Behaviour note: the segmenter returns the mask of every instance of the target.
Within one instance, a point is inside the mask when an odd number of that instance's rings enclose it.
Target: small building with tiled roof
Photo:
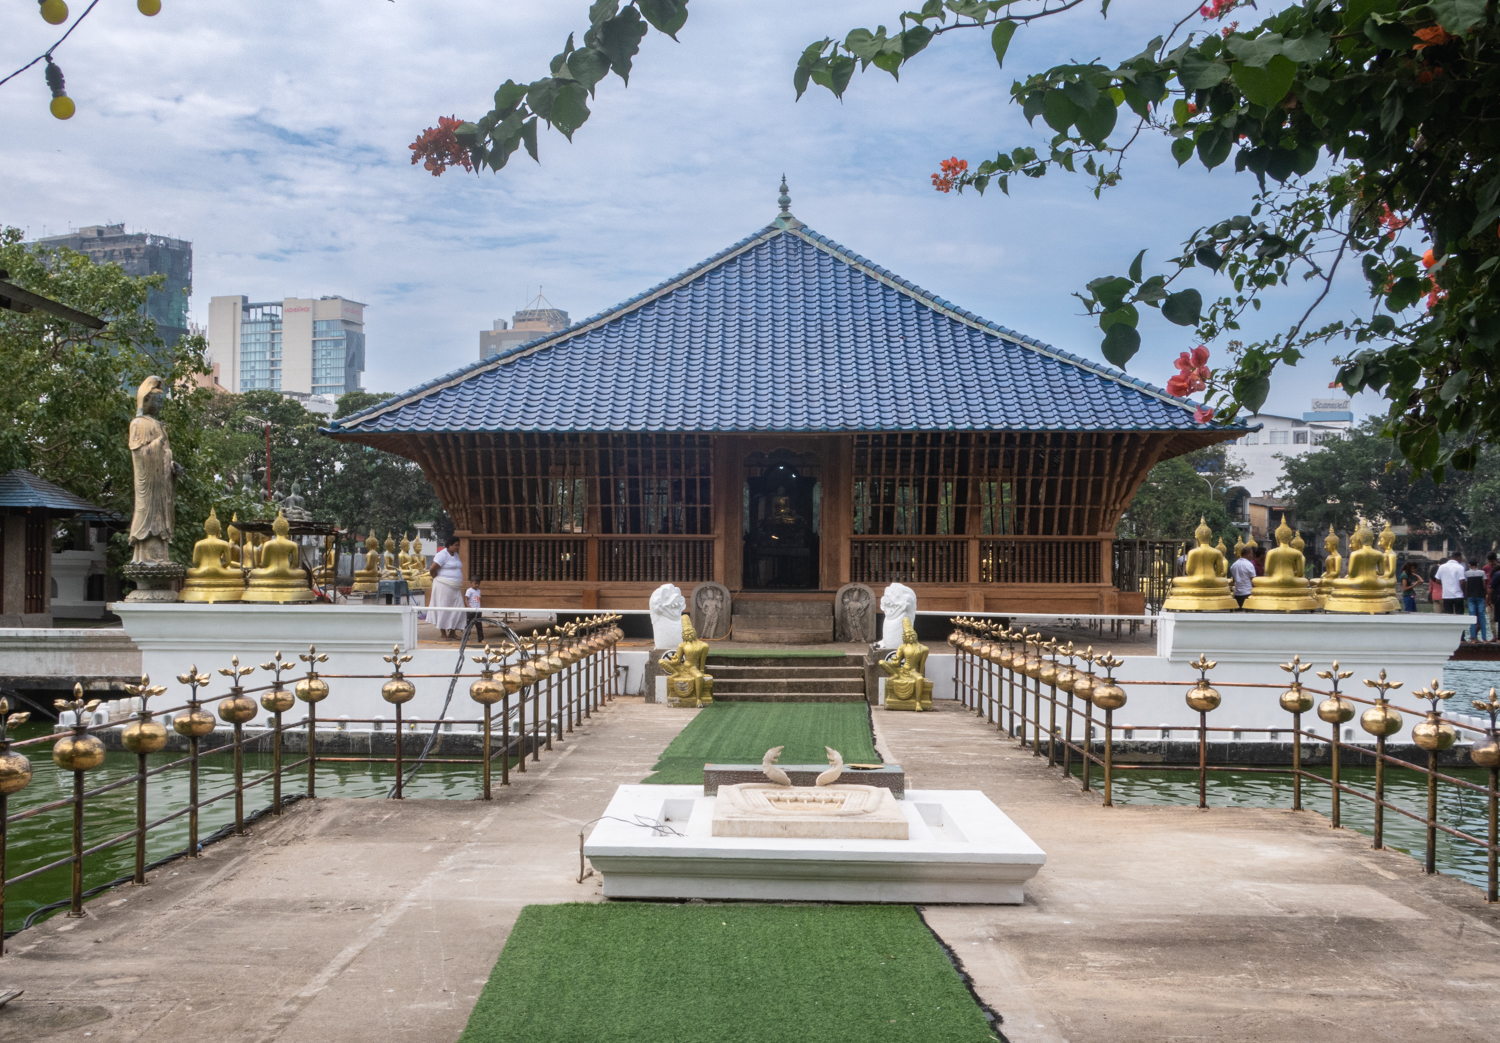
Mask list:
[[[52,573],[54,522],[59,518],[112,519],[115,515],[22,468],[0,474],[0,568],[0,627],[51,627]]]
[[[1112,531],[1146,473],[1159,461],[1237,436],[1238,430],[1195,421],[1196,405],[1105,365],[1056,349],[963,310],[818,234],[790,215],[783,195],[783,213],[772,224],[700,264],[603,313],[506,350],[328,425],[326,434],[404,455],[421,465],[456,525],[465,567],[490,604],[513,606],[639,607],[660,583],[722,582],[736,599],[829,600],[844,583],[906,583],[917,591],[923,609],[1110,612],[1135,608],[1140,596],[1116,591],[1110,577]]]

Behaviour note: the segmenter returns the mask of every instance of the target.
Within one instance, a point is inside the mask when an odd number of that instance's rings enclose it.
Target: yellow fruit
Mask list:
[[[41,0],[40,7],[40,14],[46,22],[53,25],[57,25],[66,21],[69,15],[69,10],[64,0]]]
[[[51,115],[60,120],[67,120],[75,114],[75,105],[72,99],[65,95],[52,98],[50,105]]]
[[[148,17],[157,15],[161,9],[161,0],[137,0],[137,7],[140,12]]]

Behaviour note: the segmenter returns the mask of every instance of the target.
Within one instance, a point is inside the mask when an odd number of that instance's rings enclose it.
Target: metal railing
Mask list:
[[[228,680],[228,691],[217,698],[217,719],[233,726],[233,740],[203,749],[218,725],[201,692],[214,678],[192,667],[176,680],[188,689],[187,700],[166,710],[148,708],[148,701],[168,691],[144,677],[127,691],[141,703],[120,736],[121,745],[138,758],[135,772],[88,789],[86,774],[105,763],[106,747],[96,734],[119,726],[119,722],[90,723],[99,702],[85,702],[81,685],[75,685],[74,698],[56,703],[67,730],[20,741],[9,740],[6,729],[25,722],[30,714],[10,714],[6,700],[0,698],[0,924],[4,923],[6,888],[67,866],[72,872],[67,898],[35,910],[26,926],[40,913],[66,905],[70,916],[82,916],[85,897],[125,882],[146,884],[148,872],[169,860],[200,855],[199,818],[201,810],[232,798],[235,818],[220,834],[243,837],[247,823],[263,814],[278,815],[291,800],[317,797],[319,764],[350,762],[395,764],[395,783],[387,796],[402,800],[404,787],[424,764],[473,765],[479,773],[482,800],[492,799],[492,761],[500,758],[500,785],[509,785],[512,770],[520,773],[618,694],[617,615],[598,615],[524,639],[503,625],[504,641],[471,658],[479,672],[464,671],[468,630],[453,673],[404,674],[401,668],[413,657],[393,647],[390,674],[343,674],[319,672],[328,657],[311,648],[299,657],[306,672],[294,681],[282,675],[295,667],[279,653],[259,668],[272,673],[271,683],[249,687],[242,682],[257,670],[236,658],[217,672]],[[380,694],[395,709],[394,756],[333,756],[319,752],[317,704],[330,694],[330,681],[386,678]],[[11,825],[57,811],[71,815],[70,853],[7,878],[7,838]],[[450,701],[459,679],[472,679],[468,695],[482,713],[472,718],[441,717],[403,719],[402,706],[416,695],[415,680],[447,680]],[[58,770],[72,775],[72,795],[9,814],[8,798],[26,788],[33,775],[25,750],[48,749]],[[134,785],[136,806],[135,827],[85,847],[85,811],[90,800]],[[86,859],[133,841],[135,863],[131,875],[87,891],[82,887]],[[442,725],[476,725],[482,736],[478,757],[428,756]],[[151,814],[147,781],[179,770],[188,776],[188,802]],[[181,851],[153,864],[146,861],[146,838],[151,831],[186,817],[188,842]],[[215,756],[233,759],[233,786],[207,797],[199,792],[200,766]],[[166,750],[170,736],[160,717],[188,744],[186,756],[148,767],[148,756]],[[271,770],[245,778],[245,755],[270,745]],[[433,730],[415,760],[407,758],[408,729],[431,725]],[[271,789],[269,806],[247,817],[245,793],[266,785]],[[247,737],[244,726],[258,714],[256,696],[272,717],[264,733]],[[284,737],[305,735],[306,755],[291,762],[284,757]],[[284,779],[305,767],[306,794],[285,795]],[[306,720],[289,724],[282,717],[300,701],[306,706]],[[356,720],[341,717],[334,725],[384,723],[381,717]]]
[[[1445,716],[1438,705],[1455,694],[1437,683],[1410,693],[1428,703],[1426,710],[1394,705],[1389,696],[1401,683],[1387,680],[1385,671],[1363,681],[1375,698],[1361,698],[1339,689],[1353,675],[1335,662],[1315,675],[1330,684],[1326,689],[1307,687],[1300,678],[1313,667],[1296,656],[1281,666],[1293,679],[1286,685],[1245,682],[1211,684],[1209,674],[1218,665],[1201,655],[1193,665],[1200,677],[1185,693],[1187,707],[1199,717],[1196,727],[1185,728],[1198,740],[1197,765],[1114,763],[1114,713],[1128,703],[1127,688],[1163,685],[1182,688],[1182,682],[1115,679],[1123,660],[1019,630],[967,617],[956,617],[949,640],[955,651],[955,692],[960,703],[1071,777],[1076,759],[1083,791],[1094,788],[1093,769],[1101,769],[1103,805],[1114,806],[1113,777],[1119,771],[1177,771],[1198,773],[1198,807],[1207,808],[1207,778],[1212,772],[1261,773],[1290,777],[1292,810],[1303,810],[1303,784],[1322,784],[1329,788],[1331,827],[1341,828],[1341,797],[1359,798],[1372,806],[1374,849],[1384,847],[1386,810],[1421,823],[1425,833],[1424,872],[1434,873],[1439,832],[1485,852],[1487,902],[1500,901],[1497,855],[1500,847],[1500,732],[1496,723],[1500,702],[1493,687],[1487,701],[1474,701],[1475,708],[1490,717],[1485,729]],[[1209,764],[1209,734],[1291,732],[1291,767]],[[1291,728],[1210,728],[1207,716],[1223,702],[1220,688],[1277,695],[1278,705],[1291,716]],[[1483,795],[1487,803],[1487,838],[1439,821],[1438,790],[1440,784]],[[1475,767],[1488,769],[1487,785],[1439,772],[1438,755],[1454,747],[1463,731],[1474,733],[1468,756]],[[1387,799],[1388,770],[1414,773],[1426,781],[1426,809],[1420,814]],[[1413,743],[1427,754],[1425,764],[1398,757],[1387,749],[1388,739],[1403,730],[1403,712],[1424,717],[1412,730]],[[1374,792],[1347,785],[1341,778],[1343,756],[1374,760]],[[1331,769],[1328,778],[1304,767],[1304,741],[1326,745]],[[1355,718],[1374,743],[1359,746],[1341,737],[1340,727]],[[1303,715],[1313,710],[1332,729],[1324,735],[1303,726]]]

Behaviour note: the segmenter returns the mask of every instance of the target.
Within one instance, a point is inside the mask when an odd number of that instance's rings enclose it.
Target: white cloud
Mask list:
[[[1125,186],[1094,201],[1080,177],[1053,176],[1013,186],[1012,196],[940,196],[927,178],[949,154],[976,161],[1004,146],[1045,141],[1007,100],[1013,77],[1063,60],[1125,57],[1159,28],[1161,4],[1116,2],[1107,23],[1086,12],[1021,31],[1000,73],[980,33],[951,33],[908,67],[899,84],[874,71],[859,77],[843,103],[816,89],[794,104],[790,72],[807,42],[860,25],[894,24],[902,5],[883,1],[719,5],[696,0],[678,45],[654,33],[645,41],[627,90],[614,78],[600,85],[593,116],[571,143],[544,132],[540,167],[522,155],[499,175],[433,177],[409,163],[408,143],[440,114],[479,115],[503,78],[535,79],[569,32],[585,27],[587,0],[526,5],[457,0],[441,5],[335,0],[288,5],[166,3],[160,16],[146,20],[128,4],[101,5],[57,53],[79,113],[65,124],[50,118],[39,67],[3,87],[10,125],[0,169],[5,187],[0,219],[38,235],[108,220],[192,240],[195,251],[195,316],[204,320],[210,295],[245,293],[256,299],[339,293],[368,303],[368,388],[396,391],[476,359],[478,331],[521,306],[538,285],[576,320],[610,306],[746,236],[774,217],[777,180],[787,172],[797,216],[819,231],[970,310],[1076,353],[1097,356],[1098,334],[1070,294],[1093,276],[1123,270],[1141,246],[1159,264],[1197,223],[1245,209],[1251,178],[1176,166],[1153,141],[1129,164]],[[1187,335],[1152,315],[1133,372],[1161,384]],[[1279,379],[1269,407],[1298,415],[1332,376],[1326,354]],[[38,18],[16,18],[2,46],[8,70],[41,52],[58,34]],[[1244,331],[1251,337],[1286,324],[1301,288]],[[1332,316],[1364,305],[1355,279],[1340,287]]]

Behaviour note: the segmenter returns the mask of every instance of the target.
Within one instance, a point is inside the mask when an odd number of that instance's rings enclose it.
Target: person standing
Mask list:
[[[464,596],[467,606],[471,611],[469,615],[474,621],[475,637],[480,642],[484,642],[484,635],[480,613],[482,606],[482,592],[472,580],[470,585],[464,592]]]
[[[1463,588],[1465,602],[1464,611],[1477,619],[1469,628],[1469,641],[1481,640],[1489,641],[1489,635],[1486,606],[1487,594],[1484,572],[1480,568],[1477,560],[1470,559],[1468,570],[1464,573]]]
[[[1462,614],[1464,606],[1463,582],[1465,573],[1460,554],[1455,552],[1450,555],[1449,559],[1441,564],[1435,572],[1435,580],[1439,583],[1444,614]]]
[[[1416,604],[1417,592],[1423,581],[1417,569],[1415,562],[1407,561],[1400,572],[1400,589],[1403,611],[1413,613],[1417,611]]]
[[[1253,592],[1253,580],[1257,574],[1253,558],[1253,545],[1248,545],[1243,548],[1240,557],[1235,560],[1229,569],[1232,586],[1232,593],[1242,610],[1246,598]]]
[[[446,609],[450,611],[435,611],[430,613],[431,621],[445,639],[458,640],[464,625],[463,574],[462,563],[458,554],[459,539],[452,535],[434,557],[429,573],[433,579],[432,606],[436,609]]]
[[[1433,571],[1429,579],[1429,600],[1434,613],[1439,613],[1443,611],[1442,586],[1441,581],[1437,574],[1438,565]]]

